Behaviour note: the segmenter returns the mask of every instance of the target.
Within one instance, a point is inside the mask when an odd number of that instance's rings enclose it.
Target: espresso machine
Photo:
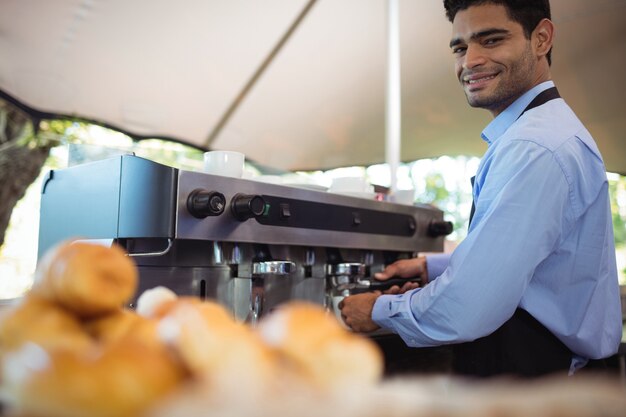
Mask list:
[[[277,306],[291,300],[305,300],[332,308],[345,295],[383,287],[372,276],[397,259],[413,257],[418,252],[443,250],[443,236],[451,232],[451,224],[444,221],[441,210],[425,205],[408,206],[342,195],[301,187],[272,184],[177,169],[131,155],[121,156],[49,172],[42,187],[38,254],[39,258],[55,244],[68,239],[99,241],[120,244],[134,260],[139,270],[139,296],[144,290],[163,285],[179,295],[191,295],[220,302],[239,320],[254,323]]]

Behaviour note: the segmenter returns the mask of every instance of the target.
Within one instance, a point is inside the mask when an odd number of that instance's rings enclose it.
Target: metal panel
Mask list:
[[[119,215],[119,227],[117,236],[124,238],[142,237],[151,238],[161,238],[166,237],[170,238],[174,236],[174,226],[175,204],[177,169],[155,163],[146,159],[130,156],[123,156],[121,168],[121,185]]]
[[[70,238],[93,239],[138,238],[172,238],[174,234],[175,203],[177,170],[148,160],[128,155],[125,155],[64,169],[51,171],[43,187],[40,214],[39,249],[39,257],[50,247],[62,240]]]
[[[58,242],[70,238],[81,238],[96,239],[113,238],[117,236],[119,199],[120,194],[121,158],[118,157],[59,170],[50,171],[42,187],[38,252],[39,259],[52,246]]]
[[[440,210],[430,207],[401,205],[297,188],[185,171],[179,172],[177,228],[176,237],[180,239],[193,239],[235,242],[255,242],[280,245],[297,245],[399,251],[441,251],[443,247],[443,237],[433,238],[427,236],[428,225],[433,220],[442,220],[443,214]],[[203,188],[209,191],[217,191],[225,195],[228,204],[236,193],[281,196],[287,196],[292,199],[313,201],[341,206],[374,210],[390,213],[401,213],[413,216],[417,227],[415,235],[407,237],[351,232],[345,232],[273,226],[266,226],[253,219],[240,222],[234,219],[228,207],[222,215],[208,217],[201,220],[194,217],[187,211],[186,204],[188,195],[196,188]]]

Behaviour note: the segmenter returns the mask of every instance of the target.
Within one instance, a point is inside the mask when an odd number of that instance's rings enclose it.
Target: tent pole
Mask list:
[[[386,161],[389,166],[390,172],[390,189],[393,194],[397,189],[397,171],[399,166],[400,156],[401,134],[401,90],[399,36],[399,25],[398,0],[387,0],[387,82],[386,95],[386,128],[385,149]]]

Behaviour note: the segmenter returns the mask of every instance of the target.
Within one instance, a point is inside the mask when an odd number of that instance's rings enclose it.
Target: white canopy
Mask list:
[[[386,33],[386,0],[183,0],[0,0],[0,91],[35,110],[78,116],[112,125],[137,135],[173,138],[199,147],[242,151],[251,159],[272,167],[288,169],[319,169],[384,161]],[[400,46],[402,62],[402,161],[448,154],[482,154],[486,148],[478,135],[490,118],[489,112],[469,108],[453,74],[453,60],[448,48],[451,26],[445,17],[441,0],[400,0]],[[595,136],[609,171],[626,173],[626,118],[623,102],[626,95],[625,0],[552,0],[553,16],[558,28],[553,57],[553,76],[562,95]]]

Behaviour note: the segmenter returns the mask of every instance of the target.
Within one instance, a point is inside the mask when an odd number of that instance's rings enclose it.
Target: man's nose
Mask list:
[[[468,69],[474,68],[478,66],[483,65],[486,61],[483,48],[479,46],[475,45],[468,45],[464,57],[463,68]]]

